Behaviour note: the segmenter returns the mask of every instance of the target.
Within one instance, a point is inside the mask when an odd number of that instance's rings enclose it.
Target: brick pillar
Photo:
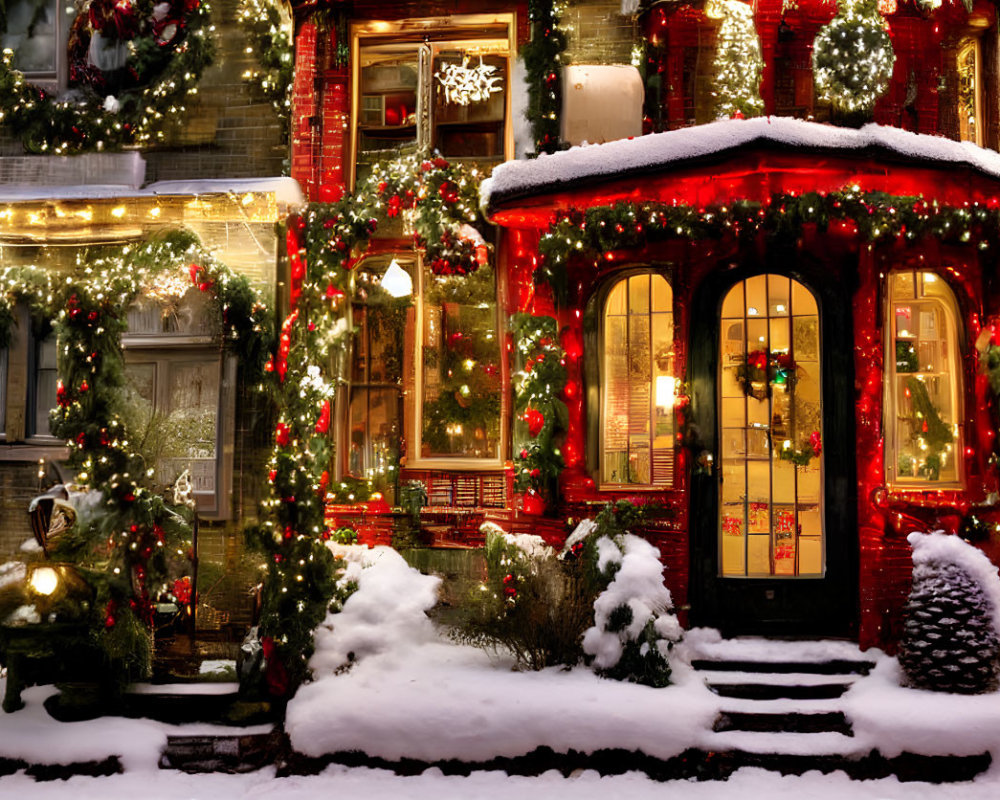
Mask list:
[[[291,176],[298,181],[308,200],[316,199],[316,169],[314,123],[317,113],[316,85],[317,43],[317,28],[314,21],[310,20],[301,25],[295,37],[295,70],[292,99],[292,115],[290,128],[291,142]]]

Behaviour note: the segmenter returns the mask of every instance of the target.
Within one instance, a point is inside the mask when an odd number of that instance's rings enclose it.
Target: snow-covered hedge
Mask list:
[[[1000,582],[997,569],[982,552],[958,537],[936,532],[931,534],[911,533],[908,538],[913,550],[913,584],[905,610],[905,619],[899,654],[899,662],[910,685],[929,690],[972,694],[996,689],[1000,664]]]

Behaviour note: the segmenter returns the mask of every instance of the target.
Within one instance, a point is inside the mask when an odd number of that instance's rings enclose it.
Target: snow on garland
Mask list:
[[[982,552],[958,537],[938,532],[923,534],[914,532],[907,536],[913,550],[913,586],[904,612],[905,620],[900,646],[899,661],[910,685],[935,691],[966,693],[981,693],[995,689],[1000,668],[1000,581],[996,568]]]
[[[671,671],[667,655],[674,643],[680,640],[682,631],[676,616],[672,614],[671,594],[663,582],[663,566],[657,549],[647,541],[631,533],[615,537],[602,536],[596,540],[597,571],[609,583],[594,601],[594,625],[584,633],[583,651],[593,658],[593,665],[600,674],[613,679],[630,681],[661,688],[669,684]],[[587,535],[594,529],[594,522],[584,521],[577,530],[584,527]]]
[[[0,61],[0,123],[20,138],[27,152],[63,155],[149,144],[165,138],[163,126],[183,113],[185,97],[196,93],[201,73],[214,59],[214,46],[210,34],[210,6],[200,0],[120,0],[87,0],[71,27],[69,42],[71,92],[58,100],[29,82],[14,66],[14,51],[5,48]]]
[[[891,40],[884,21],[878,12],[878,0],[842,0],[838,14],[818,32],[813,47],[813,70],[819,99],[830,102],[836,110],[850,116],[870,116],[877,100],[886,90],[892,75],[895,57]]]

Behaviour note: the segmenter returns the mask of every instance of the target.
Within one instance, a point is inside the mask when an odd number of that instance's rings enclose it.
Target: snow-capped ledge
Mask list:
[[[965,165],[992,177],[1000,177],[1000,153],[984,149],[968,142],[958,142],[941,137],[917,134],[892,127],[870,124],[856,130],[783,117],[760,117],[746,120],[725,120],[637,138],[576,147],[530,160],[509,161],[499,165],[481,187],[482,204],[487,210],[516,197],[568,188],[565,184],[604,179],[714,155],[752,144],[782,145],[798,149],[848,153],[872,149],[882,150],[911,160]]]

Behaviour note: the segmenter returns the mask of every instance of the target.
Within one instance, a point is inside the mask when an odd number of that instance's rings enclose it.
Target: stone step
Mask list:
[[[734,731],[800,733],[834,732],[853,737],[853,731],[850,723],[842,712],[790,713],[753,713],[724,710],[718,716],[713,727],[715,732]]]
[[[759,700],[770,700],[782,698],[795,699],[827,699],[841,697],[850,687],[851,683],[836,682],[807,685],[772,683],[738,683],[708,682],[708,688],[717,695],[724,697]]]
[[[765,661],[726,659],[694,659],[691,663],[696,670],[707,671],[761,673],[781,674],[800,673],[819,675],[867,675],[875,665],[873,661],[861,660],[837,659],[825,661],[781,661],[773,662]]]
[[[168,736],[166,746],[160,758],[159,765],[161,769],[174,769],[190,773],[240,773],[253,771],[275,763],[284,751],[286,745],[282,731],[272,730],[266,733],[236,734],[229,736],[210,735]]]
[[[240,697],[237,683],[204,682],[200,683],[140,684],[129,686],[122,698],[123,716],[146,718],[174,724],[201,722],[230,725],[252,725],[273,722],[279,712],[270,703],[247,701]]]

